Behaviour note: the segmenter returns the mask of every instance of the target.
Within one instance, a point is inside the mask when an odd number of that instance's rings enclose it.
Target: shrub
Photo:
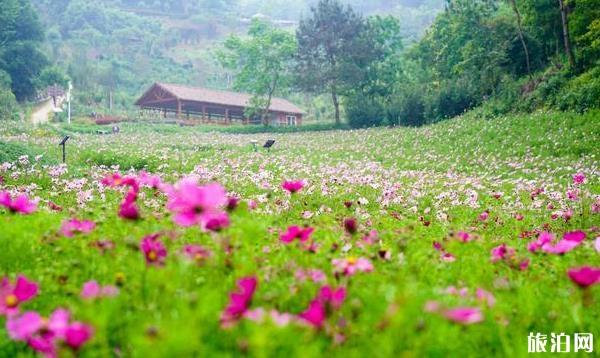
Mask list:
[[[384,121],[384,113],[383,106],[377,102],[361,96],[353,96],[348,99],[346,105],[346,114],[349,125],[353,128],[358,128],[373,127],[382,125]]]
[[[556,107],[561,110],[573,110],[582,113],[590,109],[596,108],[600,108],[600,67],[597,67],[571,80],[553,97],[555,97],[553,101]]]
[[[0,141],[0,163],[9,162],[15,162],[21,157],[27,155],[32,161],[35,156],[43,154],[43,152],[40,148],[34,147],[30,145],[26,145],[19,143],[3,141]],[[49,163],[48,158],[42,158],[42,163]]]

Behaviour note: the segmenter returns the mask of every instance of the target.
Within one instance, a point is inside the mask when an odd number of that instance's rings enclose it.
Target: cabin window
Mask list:
[[[297,122],[296,120],[296,116],[294,115],[288,115],[287,118],[287,124],[290,126],[296,126]]]

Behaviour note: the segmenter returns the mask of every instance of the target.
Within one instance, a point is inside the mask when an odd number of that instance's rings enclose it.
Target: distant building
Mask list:
[[[135,105],[145,112],[167,119],[172,119],[178,121],[182,124],[207,123],[232,124],[260,124],[260,118],[248,118],[244,113],[252,96],[248,94],[181,85],[160,83],[155,83],[136,101]],[[270,123],[274,125],[300,125],[302,121],[303,111],[295,105],[285,99],[273,98],[269,109]]]

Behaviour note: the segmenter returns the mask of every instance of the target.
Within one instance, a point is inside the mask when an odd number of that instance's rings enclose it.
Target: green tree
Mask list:
[[[288,32],[274,27],[264,22],[256,20],[251,23],[248,33],[248,37],[242,38],[235,35],[230,36],[225,42],[223,50],[218,53],[218,60],[226,68],[235,71],[235,89],[247,91],[253,95],[247,116],[260,116],[265,125],[269,124],[268,112],[273,96],[277,93],[281,93],[289,88],[291,77],[290,64],[296,51],[297,46],[294,36]]]
[[[340,96],[348,95],[354,87],[365,81],[368,66],[377,56],[376,50],[369,41],[366,20],[349,6],[344,6],[337,0],[320,0],[316,6],[311,8],[311,15],[307,18],[301,20],[296,33],[298,44],[298,51],[296,57],[296,71],[298,75],[297,82],[300,87],[308,92],[321,93],[325,91],[330,92],[334,107],[336,124],[340,124]]]
[[[40,52],[39,47],[43,38],[43,32],[36,13],[28,0],[3,0],[0,10],[0,70],[7,72],[11,79],[11,90],[19,101],[32,96],[35,92],[36,79],[42,69],[47,63],[46,57]]]

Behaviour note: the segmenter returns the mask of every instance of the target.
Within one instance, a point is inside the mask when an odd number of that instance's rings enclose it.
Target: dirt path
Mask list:
[[[53,113],[53,103],[52,98],[47,99],[47,100],[40,102],[36,108],[33,111],[30,118],[33,124],[35,125],[43,123],[47,123],[50,119]]]

